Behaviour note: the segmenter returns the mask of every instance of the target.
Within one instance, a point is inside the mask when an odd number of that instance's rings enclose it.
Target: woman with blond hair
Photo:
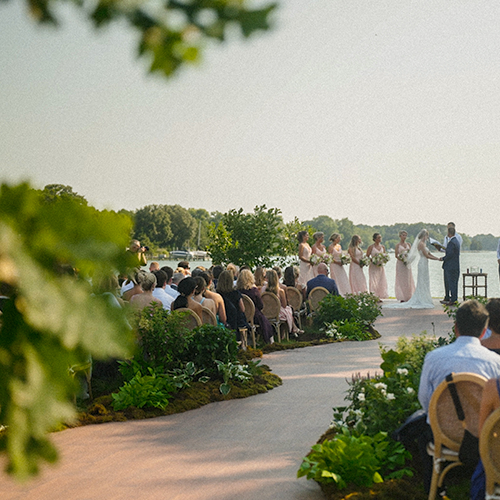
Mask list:
[[[266,283],[266,272],[265,268],[258,266],[255,270],[254,277],[254,281],[255,285],[259,291],[260,292],[262,292],[262,288]]]
[[[308,231],[299,231],[297,236],[299,243],[298,256],[300,263],[299,281],[302,287],[305,288],[308,281],[314,277],[312,266],[310,260],[312,253],[312,249],[308,243],[309,235]]]
[[[320,259],[318,263],[313,265],[313,277],[317,276],[318,272],[318,266],[327,252],[325,245],[323,244],[324,240],[324,232],[317,232],[313,234],[314,243],[312,247],[312,254],[316,255]]]
[[[366,277],[363,271],[363,265],[361,261],[363,257],[363,252],[361,249],[362,241],[360,235],[353,235],[348,250],[348,252],[351,258],[350,270],[349,271],[349,278],[351,289],[353,294],[358,294],[367,291]]]
[[[267,279],[267,284],[266,291],[275,294],[279,298],[281,307],[280,310],[280,320],[286,321],[290,332],[293,336],[297,337],[299,333],[303,333],[303,331],[298,329],[293,320],[293,309],[288,305],[285,291],[279,286],[279,282],[277,274],[275,270],[269,270],[266,275]]]
[[[396,266],[395,291],[396,299],[401,302],[408,302],[415,291],[415,285],[412,273],[411,265],[408,262],[408,256],[412,245],[406,241],[408,235],[405,230],[401,230],[399,233],[400,240],[395,248]]]
[[[345,270],[341,259],[342,255],[342,249],[340,244],[341,238],[340,234],[334,232],[329,239],[332,243],[328,248],[328,252],[332,255],[332,261],[330,264],[330,275],[336,282],[340,295],[344,296],[351,293],[351,288],[347,274]]]
[[[258,325],[266,343],[273,343],[273,328],[269,321],[262,312],[263,305],[260,293],[255,284],[254,276],[251,271],[247,269],[242,269],[238,277],[236,288],[244,295],[248,296],[255,306],[254,323]]]

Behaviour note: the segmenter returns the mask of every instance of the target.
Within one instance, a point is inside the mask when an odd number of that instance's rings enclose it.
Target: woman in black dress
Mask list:
[[[232,272],[225,270],[220,275],[217,284],[217,292],[223,297],[227,319],[227,326],[236,332],[237,339],[240,340],[240,336],[238,328],[243,327],[249,328],[244,311],[245,311],[243,300],[240,292],[234,288],[234,280]]]

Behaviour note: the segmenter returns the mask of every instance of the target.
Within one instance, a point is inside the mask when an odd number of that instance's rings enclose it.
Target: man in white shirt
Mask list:
[[[155,288],[152,293],[155,298],[159,300],[162,304],[164,309],[170,310],[174,299],[173,297],[165,292],[165,288],[167,281],[167,275],[163,270],[159,270],[152,273],[156,276],[157,283]]]
[[[448,230],[451,226],[454,230],[455,228],[455,236],[458,242],[459,242],[460,248],[462,247],[463,240],[461,236],[456,231],[455,223],[453,222],[449,222],[447,225]],[[444,239],[444,244],[442,245],[446,248],[448,243],[451,238],[450,237],[448,233],[447,235]]]
[[[167,276],[167,282],[165,288],[165,292],[173,297],[174,301],[176,299],[179,294],[178,292],[171,287],[173,274],[173,269],[168,266],[164,266],[160,269],[165,272]]]

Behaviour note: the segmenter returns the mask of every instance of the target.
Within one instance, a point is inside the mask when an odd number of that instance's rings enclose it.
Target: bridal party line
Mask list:
[[[370,256],[366,256],[369,247],[373,245],[375,241],[365,242],[355,235],[350,241],[342,241],[340,235],[334,233],[328,238],[321,232],[315,233],[312,238],[304,231],[298,234],[299,242],[299,257],[301,276],[309,272],[313,273],[319,262],[325,262],[330,268],[330,277],[336,280],[341,294],[349,293],[350,281],[350,268],[352,264],[352,255],[354,251],[358,256],[356,260],[361,261],[360,254],[362,254],[363,266],[353,270],[359,281],[363,282],[359,270],[363,274],[367,289],[370,287]],[[460,259],[461,272],[465,273],[468,269],[475,267],[488,274],[488,297],[500,297],[500,285],[498,279],[498,266],[496,252],[490,251],[482,251],[480,252],[461,252]],[[372,266],[383,267],[387,289],[387,297],[396,299],[396,275],[398,268],[406,267],[404,261],[407,255],[406,250],[398,252],[399,260],[396,256],[396,252],[391,253],[385,252],[383,257],[374,257],[379,266],[372,262]],[[441,299],[444,295],[444,289],[443,274],[440,262],[430,262],[430,289],[432,297]],[[416,282],[417,276],[417,270],[415,265],[411,266],[413,281]],[[430,246],[430,251],[438,258],[444,254]],[[309,254],[312,261],[310,271],[304,260]],[[461,290],[461,278],[460,276],[459,293]],[[379,250],[375,249],[375,254],[380,254]],[[384,261],[381,266],[379,258]],[[383,245],[381,239],[379,245]]]

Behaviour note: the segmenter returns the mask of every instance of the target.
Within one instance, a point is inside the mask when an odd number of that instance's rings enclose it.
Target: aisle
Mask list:
[[[197,410],[156,419],[96,425],[67,430],[52,436],[63,457],[58,465],[45,467],[42,476],[21,489],[3,474],[0,478],[0,499],[5,500],[121,500],[131,498],[135,500],[319,500],[323,497],[316,483],[295,478],[301,459],[328,426],[333,406],[342,404],[347,379],[354,372],[374,372],[380,364],[378,341],[360,343],[347,342],[269,354],[264,360],[284,381],[284,385],[267,393],[244,399],[211,404]],[[393,343],[399,335],[409,335],[425,329],[432,333],[432,321],[439,336],[451,330],[451,323],[439,307],[430,311],[408,311],[386,310],[376,325],[385,344]]]

